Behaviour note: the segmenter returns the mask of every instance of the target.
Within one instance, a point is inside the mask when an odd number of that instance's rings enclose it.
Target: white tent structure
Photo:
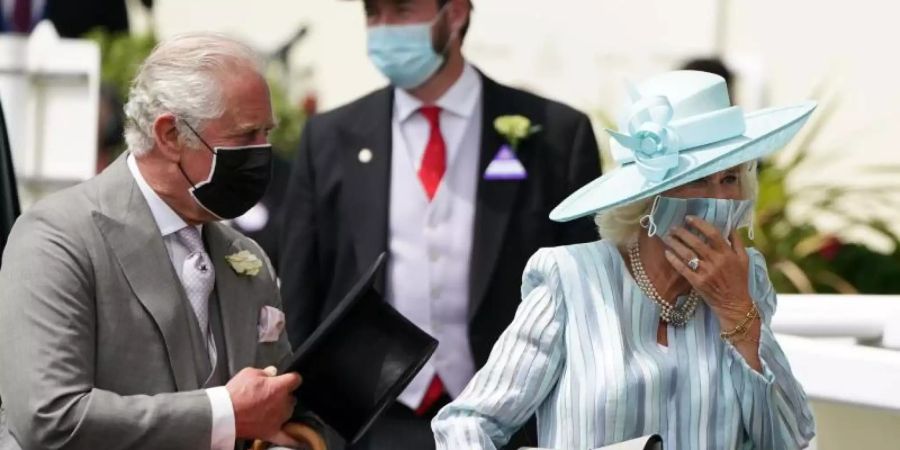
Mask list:
[[[26,206],[32,198],[87,179],[95,174],[97,151],[97,126],[99,110],[100,52],[97,43],[80,39],[60,39],[50,21],[44,21],[37,26],[30,36],[0,35],[0,91],[9,127],[10,140],[17,176],[24,189],[20,192]]]

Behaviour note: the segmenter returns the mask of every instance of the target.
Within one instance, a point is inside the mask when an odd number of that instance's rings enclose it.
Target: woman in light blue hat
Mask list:
[[[651,434],[660,434],[667,449],[803,449],[814,435],[814,422],[804,391],[795,378],[769,326],[777,301],[762,254],[745,248],[736,230],[750,224],[756,195],[755,160],[784,146],[800,129],[816,106],[807,103],[746,113],[730,104],[724,79],[704,72],[680,71],[659,75],[629,90],[630,106],[618,133],[610,131],[612,152],[620,167],[585,186],[557,206],[550,218],[562,222],[593,214],[603,239],[592,243],[543,249],[533,255],[523,275],[522,302],[515,318],[495,346],[489,359],[458,399],[444,408],[432,423],[439,449],[493,449],[501,446],[536,411],[540,447],[569,450],[591,449]]]

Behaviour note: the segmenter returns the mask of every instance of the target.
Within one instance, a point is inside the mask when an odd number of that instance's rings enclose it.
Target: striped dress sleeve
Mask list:
[[[486,364],[474,377],[460,396],[440,411],[432,423],[438,450],[462,449],[473,450],[492,450],[507,443],[510,438],[534,412],[557,382],[566,355],[562,341],[565,324],[565,310],[557,265],[553,260],[553,249],[542,249],[532,256],[523,274],[522,301],[512,322],[496,343]]]
[[[730,376],[732,386],[740,403],[742,426],[754,449],[788,449],[805,448],[814,435],[814,421],[805,392],[793,375],[788,360],[776,340],[770,327],[771,319],[776,309],[776,294],[768,276],[764,258],[755,250],[749,248],[751,270],[751,294],[758,307],[762,321],[759,349],[759,354],[762,365],[762,373],[753,370],[735,348],[729,344],[725,344],[723,376]]]

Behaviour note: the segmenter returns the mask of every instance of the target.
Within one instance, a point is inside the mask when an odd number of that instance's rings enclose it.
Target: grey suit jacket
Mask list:
[[[0,391],[11,435],[23,449],[209,449],[212,421],[209,400],[199,384],[191,344],[192,313],[151,212],[122,157],[96,178],[46,198],[21,217],[11,232],[0,272]],[[271,264],[266,264],[257,276],[237,275],[224,256],[246,249],[268,263],[265,253],[253,242],[222,224],[205,225],[204,237],[216,271],[216,289],[220,305],[229,376],[246,367],[276,364],[290,352],[285,333],[278,342],[258,343],[257,323],[262,306],[282,307]]]

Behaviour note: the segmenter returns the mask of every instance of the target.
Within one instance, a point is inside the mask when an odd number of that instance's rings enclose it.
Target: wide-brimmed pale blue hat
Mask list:
[[[740,107],[731,105],[725,80],[718,75],[696,71],[674,71],[655,76],[636,86],[628,85],[630,104],[617,132],[609,130],[611,154],[619,167],[585,185],[560,203],[550,214],[551,221],[564,222],[634,202],[769,154],[785,146],[801,128],[816,106],[816,102],[805,102],[790,106],[768,108],[745,114]]]

